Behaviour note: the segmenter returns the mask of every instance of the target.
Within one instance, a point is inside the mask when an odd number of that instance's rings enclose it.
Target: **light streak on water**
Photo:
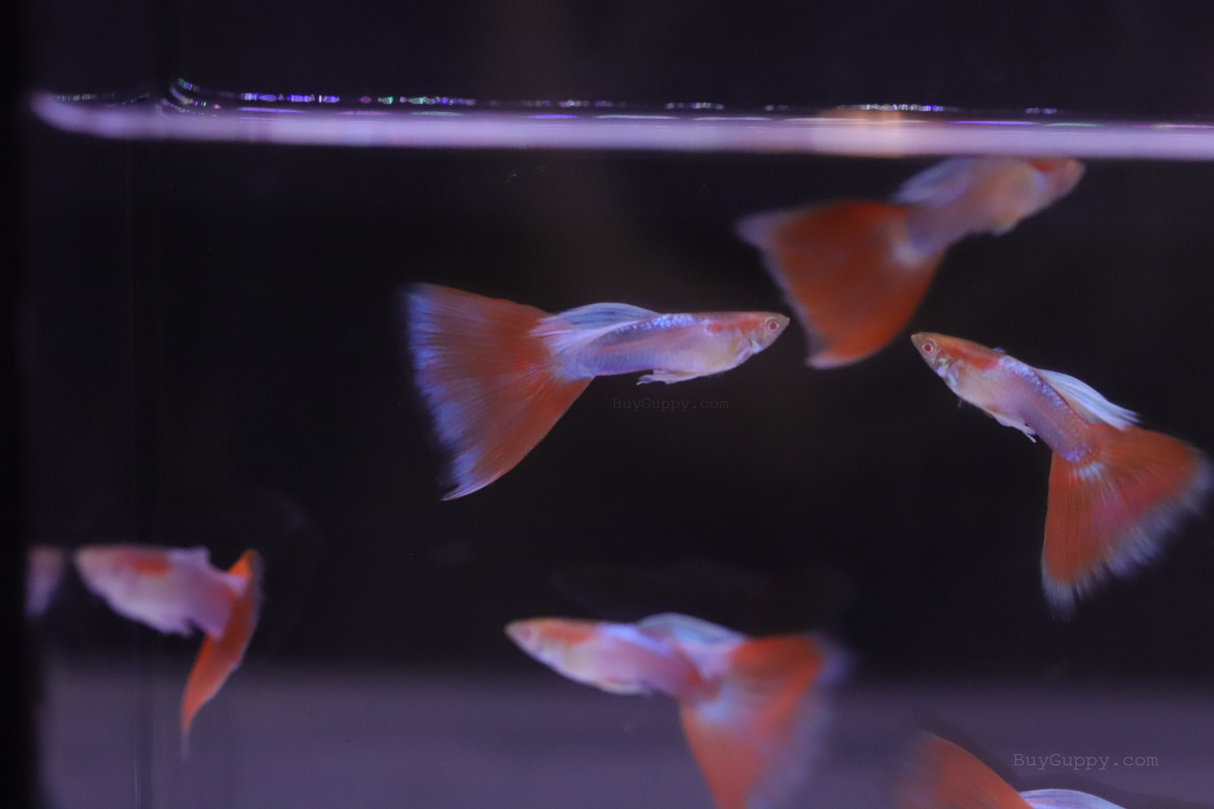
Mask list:
[[[962,154],[1063,155],[1078,158],[1214,160],[1214,126],[1196,121],[1135,122],[1070,119],[1055,109],[1032,108],[1021,114],[980,114],[930,105],[890,104],[828,109],[813,113],[774,105],[732,113],[719,104],[672,102],[648,107],[604,100],[532,100],[511,104],[452,97],[403,94],[349,97],[315,91],[284,93],[211,91],[181,79],[161,98],[117,102],[96,96],[33,94],[30,105],[42,121],[61,130],[111,139],[209,141],[406,148],[614,150],[838,155],[892,157]],[[557,107],[561,112],[536,114],[536,108]],[[259,106],[239,106],[253,100]]]

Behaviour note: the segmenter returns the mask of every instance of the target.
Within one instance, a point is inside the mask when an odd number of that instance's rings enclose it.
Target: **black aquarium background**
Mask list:
[[[1068,622],[1051,617],[1040,592],[1039,558],[1049,452],[956,401],[902,337],[870,362],[829,373],[804,369],[805,338],[795,325],[772,348],[725,376],[640,389],[626,376],[596,380],[537,449],[498,483],[456,502],[439,502],[438,463],[401,349],[396,293],[404,283],[441,283],[554,311],[611,299],[665,311],[786,308],[752,250],[732,234],[732,222],[750,212],[843,197],[881,197],[931,161],[495,151],[454,152],[101,141],[58,133],[14,106],[23,180],[20,293],[14,303],[26,537],[67,547],[100,540],[207,546],[224,566],[253,543],[270,562],[264,620],[245,665],[440,666],[479,671],[531,670],[500,630],[508,620],[546,613],[634,620],[641,608],[685,609],[709,589],[709,618],[755,633],[825,625],[856,657],[855,677],[1023,677],[1042,682],[1119,678],[1207,683],[1214,670],[1214,558],[1208,519],[1188,522],[1155,565],[1103,589]],[[400,3],[83,3],[59,0],[26,7],[24,89],[90,92],[151,90],[179,77],[213,88],[438,94],[483,99],[601,98],[640,104],[715,102],[734,108],[909,103],[1144,118],[1207,116],[1214,93],[1213,11],[1200,4],[1096,3]],[[974,238],[952,249],[911,326],[997,345],[1031,364],[1073,373],[1159,429],[1214,451],[1211,421],[1214,169],[1205,164],[1093,161],[1075,193],[1002,238]],[[42,627],[59,653],[85,655],[125,650],[132,631],[69,583]],[[644,400],[691,402],[685,413],[624,409]],[[146,634],[141,642],[186,656],[189,644]]]
[[[266,604],[294,625],[275,654],[394,661],[518,656],[499,630],[511,617],[571,609],[552,578],[587,565],[661,568],[692,559],[767,572],[820,567],[843,636],[869,671],[955,670],[1209,673],[1212,651],[1192,639],[1209,631],[1214,614],[1207,524],[1190,522],[1166,554],[1131,583],[1113,583],[1068,622],[1051,617],[1041,596],[1038,566],[1050,453],[957,402],[902,338],[869,362],[829,373],[804,370],[805,338],[796,330],[731,374],[667,387],[639,387],[628,377],[597,379],[545,441],[509,475],[473,496],[440,503],[439,463],[401,351],[397,289],[410,281],[441,283],[557,310],[585,302],[618,299],[662,310],[785,309],[751,249],[731,234],[731,223],[744,213],[813,198],[882,194],[925,162],[494,153],[462,154],[88,142],[46,174],[50,189],[95,173],[99,188],[127,188],[126,206],[58,197],[35,233],[48,269],[31,277],[26,349],[41,370],[29,383],[30,519],[39,535],[73,540],[154,535],[171,544],[208,544],[222,560],[246,547],[250,512],[282,511],[275,547],[295,577]],[[1201,213],[1213,202],[1206,166],[1097,162],[1073,195],[1003,238],[974,239],[953,250],[911,328],[965,335],[1045,367],[1066,369],[1197,446],[1214,446],[1205,417],[1212,328],[1201,302],[1214,292],[1206,263],[1213,247]],[[771,615],[750,631],[787,628],[789,616]],[[662,403],[687,401],[686,412],[661,412]],[[67,136],[47,133],[40,150]]]

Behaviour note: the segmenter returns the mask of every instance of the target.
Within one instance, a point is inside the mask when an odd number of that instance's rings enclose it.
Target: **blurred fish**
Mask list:
[[[402,305],[408,316],[408,341],[416,375],[416,383],[434,421],[438,438],[451,460],[443,482],[457,487],[443,497],[451,500],[475,492],[509,471],[538,444],[594,377],[648,371],[639,381],[674,383],[730,370],[770,345],[785,329],[789,318],[779,314],[756,312],[662,314],[626,304],[599,303],[551,315],[532,307],[439,286],[417,285],[402,291]]]
[[[784,804],[812,767],[826,710],[820,689],[839,680],[845,667],[843,654],[821,635],[772,636],[755,639],[686,615],[662,614],[631,624],[552,618],[517,621],[507,626],[506,632],[525,652],[568,678],[617,694],[665,694],[679,701],[683,730],[719,809],[766,809]]]
[[[1212,484],[1210,463],[1202,452],[1172,437],[1133,426],[1137,419],[1135,413],[1111,403],[1088,385],[1065,374],[1033,368],[1007,355],[966,340],[930,333],[917,333],[910,338],[923,358],[958,397],[982,409],[1003,425],[1016,428],[1031,438],[1036,434],[1053,450],[1042,562],[1045,595],[1057,613],[1071,614],[1077,596],[1085,596],[1110,574],[1124,577],[1158,553],[1162,540],[1187,513],[1197,513]]]
[[[217,692],[240,663],[258,622],[263,565],[257,551],[247,550],[226,573],[211,566],[207,548],[165,548],[131,545],[98,545],[78,548],[75,558],[76,566],[87,588],[105,600],[115,612],[165,633],[190,635],[196,627],[206,633],[188,679],[181,706],[183,756],[188,748],[188,735],[195,715]]]
[[[1018,792],[981,761],[960,747],[933,734],[922,734],[916,743],[910,766],[895,788],[894,804],[897,809],[1031,809],[1123,809],[1118,806],[1095,796],[1069,789],[1052,789]]]
[[[809,366],[824,369],[856,363],[883,348],[906,324],[919,304],[947,248],[969,234],[983,233],[1002,234],[1071,191],[1083,174],[1083,164],[1069,159],[1024,159],[1007,157],[951,158],[909,179],[889,202],[852,201],[750,215],[736,225],[739,235],[762,252],[768,271],[779,284],[810,338]]]
[[[62,578],[65,566],[65,552],[60,548],[42,545],[30,547],[27,552],[27,572],[25,614],[27,619],[39,618],[46,612]]]

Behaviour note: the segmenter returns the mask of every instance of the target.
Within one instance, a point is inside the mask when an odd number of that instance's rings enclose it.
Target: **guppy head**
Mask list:
[[[740,325],[741,337],[737,342],[737,360],[739,364],[772,344],[786,328],[790,321],[788,317],[777,313],[755,312],[743,314]]]
[[[532,657],[562,673],[566,673],[569,667],[568,655],[573,647],[587,640],[594,631],[593,622],[565,619],[540,618],[511,622],[505,629],[506,634],[523,650]]]
[[[933,333],[922,332],[911,335],[912,342],[926,363],[952,388],[956,386],[960,365],[960,358],[954,348],[954,343],[964,342],[947,336]]]
[[[167,554],[162,550],[130,545],[94,545],[79,548],[75,555],[76,566],[82,578],[92,592],[120,597],[129,596],[139,591],[146,579],[162,577],[169,572],[170,564]]]
[[[1076,185],[1083,176],[1085,168],[1081,162],[1066,158],[1029,160],[1030,165],[1040,173],[1044,185],[1040,207],[1043,208],[1069,193]]]

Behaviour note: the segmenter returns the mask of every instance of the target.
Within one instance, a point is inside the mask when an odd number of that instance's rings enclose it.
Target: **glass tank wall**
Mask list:
[[[1078,476],[1114,469],[1089,521],[1132,545],[1067,613],[1043,591],[1042,548],[1059,438],[1036,420],[1036,444],[959,399],[909,338],[920,331],[960,337],[1081,380],[1153,430],[1213,451],[1213,181],[1199,92],[1164,83],[1192,53],[1193,26],[1126,3],[1117,14],[1032,20],[1011,4],[939,27],[930,22],[960,5],[847,11],[529,4],[393,7],[216,9],[186,3],[127,8],[103,47],[58,6],[31,14],[32,90],[43,107],[24,124],[26,258],[16,324],[21,385],[29,653],[41,807],[75,807],[805,807],[938,806],[906,774],[936,735],[973,753],[1017,791],[1072,789],[1129,808],[1214,806],[1214,560],[1198,470],[1139,495],[1120,488],[1119,448]],[[534,448],[484,487],[448,501],[440,479],[453,457],[488,464],[472,439],[452,439],[467,390],[430,367],[425,343],[422,285],[438,285],[556,313],[607,301],[661,313],[771,312],[792,320],[774,341],[720,373],[638,387],[634,371],[591,380]],[[907,180],[956,152],[998,154],[1084,159],[1086,171],[1073,190],[1009,229],[993,221],[951,240],[922,299],[871,355],[838,368],[807,368],[814,319],[737,227],[749,215],[845,201],[887,201]],[[606,115],[668,116],[609,119],[665,147],[523,148],[500,133],[479,144],[357,147],[416,113],[458,111],[539,128]],[[858,148],[678,146],[688,120],[720,116],[729,131],[757,131],[802,114],[834,134],[892,123],[990,135],[980,146]],[[532,647],[512,622],[539,617],[579,619],[557,632],[618,632],[590,666]],[[76,108],[138,120],[237,121],[229,136],[84,131],[54,115]],[[183,740],[182,698],[201,647],[223,671]],[[806,681],[790,685],[794,664],[746,639],[812,639]],[[338,135],[289,144],[267,133],[284,116],[313,116]],[[465,364],[517,370],[519,348],[495,331]],[[80,549],[121,546],[130,578],[96,571]],[[561,321],[570,333],[635,324],[616,309]],[[483,432],[508,431],[510,398],[496,399],[488,381]],[[1140,151],[1099,139],[1114,124],[1149,137]],[[1083,426],[1101,422],[1069,390],[1055,400]],[[1061,451],[1134,429],[1104,421]],[[665,336],[649,373],[685,350]],[[1122,503],[1137,510],[1126,531],[1106,526]],[[230,633],[244,614],[250,639],[244,655]],[[591,377],[562,364],[553,385]],[[1185,160],[1147,159],[1182,142]],[[188,555],[166,549],[205,548],[213,568]],[[671,612],[712,623],[649,622]],[[554,404],[524,397],[524,418]],[[1045,123],[1077,123],[1061,141]],[[1032,794],[1033,806],[1073,805]]]

